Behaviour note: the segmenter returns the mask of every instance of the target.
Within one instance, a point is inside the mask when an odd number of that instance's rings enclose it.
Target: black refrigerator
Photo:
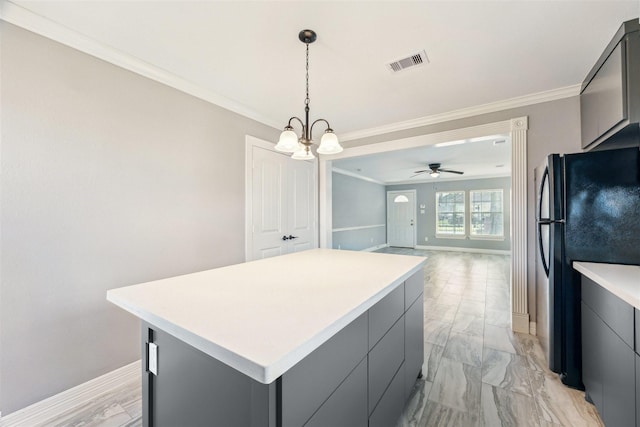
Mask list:
[[[573,270],[572,262],[577,261],[640,265],[640,149],[632,148],[561,155],[557,154],[549,155],[538,180],[537,214],[539,257],[548,275],[547,303],[546,312],[546,326],[549,330],[543,332],[550,369],[560,374],[562,382],[567,386],[582,389],[581,315],[580,310],[581,290],[580,275]]]

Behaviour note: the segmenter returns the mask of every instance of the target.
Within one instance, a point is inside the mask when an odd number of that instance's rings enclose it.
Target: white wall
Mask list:
[[[107,289],[244,261],[244,134],[275,141],[278,131],[1,21],[1,179],[0,396],[0,412],[6,414],[140,358],[139,321],[104,300]]]
[[[386,243],[386,193],[384,185],[368,181],[333,171],[332,176],[332,203],[333,249],[360,250],[372,248]]]

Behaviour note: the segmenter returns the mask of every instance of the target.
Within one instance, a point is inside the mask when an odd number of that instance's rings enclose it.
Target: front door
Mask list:
[[[314,162],[294,160],[287,155],[256,145],[250,146],[252,159],[251,166],[251,194],[250,225],[251,239],[250,261],[309,249],[316,247],[316,186]]]
[[[415,190],[407,190],[403,191],[387,191],[387,245],[395,247],[400,247],[415,248],[416,242],[416,194]]]

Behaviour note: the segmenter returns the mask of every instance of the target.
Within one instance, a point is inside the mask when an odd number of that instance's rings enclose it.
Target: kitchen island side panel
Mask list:
[[[276,382],[264,384],[258,382],[161,330],[143,322],[142,326],[143,370],[143,427],[174,427],[178,426],[207,427],[214,425],[229,427],[276,427]],[[158,346],[157,369],[158,376],[148,372],[148,361],[147,342],[153,342]]]

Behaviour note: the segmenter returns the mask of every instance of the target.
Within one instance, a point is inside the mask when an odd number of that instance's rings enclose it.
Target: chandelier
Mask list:
[[[299,38],[306,46],[306,87],[305,110],[305,119],[304,124],[301,119],[295,116],[290,118],[281,135],[275,149],[282,152],[293,153],[292,158],[302,160],[309,160],[315,157],[311,151],[313,128],[318,122],[324,122],[327,127],[322,137],[316,153],[323,154],[335,154],[340,153],[343,149],[339,142],[328,121],[324,119],[317,119],[309,127],[309,113],[310,109],[309,88],[309,44],[316,40],[317,35],[314,31],[306,29],[299,32]],[[293,130],[292,121],[296,121],[301,124],[302,129],[299,137]]]

